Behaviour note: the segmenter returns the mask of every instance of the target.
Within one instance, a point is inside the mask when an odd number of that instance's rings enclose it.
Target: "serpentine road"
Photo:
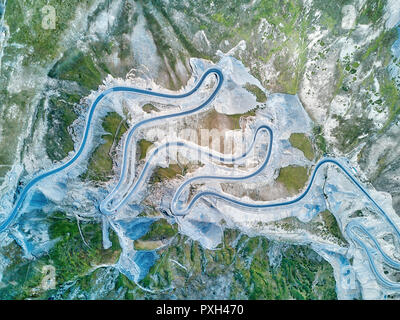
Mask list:
[[[123,165],[121,173],[121,177],[116,187],[100,205],[100,210],[107,214],[115,212],[120,207],[109,209],[107,207],[111,198],[121,186],[127,170],[127,156],[129,144],[135,131],[143,125],[156,121],[179,117],[196,113],[211,103],[221,88],[223,81],[223,74],[221,70],[216,68],[209,68],[201,77],[193,89],[185,93],[176,95],[163,93],[154,92],[150,90],[128,87],[113,87],[106,90],[99,95],[92,104],[88,113],[82,141],[78,150],[72,158],[64,164],[56,168],[39,175],[32,179],[21,191],[8,217],[0,225],[0,233],[6,230],[16,217],[29,191],[38,183],[44,179],[61,171],[69,167],[76,162],[84,150],[88,139],[94,114],[96,108],[103,98],[112,93],[117,92],[126,92],[171,99],[180,99],[191,96],[198,90],[208,76],[213,74],[216,75],[218,81],[216,86],[210,96],[201,104],[193,109],[187,110],[173,114],[159,116],[143,120],[134,125],[126,137],[124,146],[123,161]]]
[[[29,191],[40,181],[65,169],[73,164],[80,156],[84,150],[90,132],[93,116],[97,106],[104,97],[113,92],[127,92],[151,96],[174,99],[181,99],[189,96],[196,92],[209,75],[215,75],[218,81],[211,95],[197,107],[177,113],[158,116],[140,121],[129,130],[124,142],[123,161],[120,178],[117,184],[106,198],[100,203],[100,210],[103,214],[110,215],[116,213],[140,187],[151,170],[150,164],[154,157],[162,150],[171,146],[188,148],[203,153],[216,160],[223,162],[233,163],[248,156],[254,146],[258,133],[267,132],[269,136],[267,155],[261,165],[253,172],[244,176],[199,176],[188,179],[178,187],[171,202],[171,210],[174,215],[179,216],[187,215],[195,203],[203,197],[213,197],[221,199],[239,207],[261,209],[285,206],[299,202],[307,195],[311,188],[318,171],[323,165],[330,164],[337,166],[374,206],[394,231],[400,239],[400,230],[379,204],[372,198],[368,192],[338,160],[331,158],[324,158],[316,164],[306,189],[296,198],[283,202],[261,203],[247,203],[231,197],[211,191],[203,191],[195,195],[191,201],[187,204],[180,200],[185,188],[192,183],[202,180],[207,181],[213,180],[218,181],[240,181],[254,177],[266,167],[270,159],[273,142],[273,131],[268,125],[261,125],[256,130],[251,144],[248,150],[238,157],[226,157],[208,152],[201,147],[196,148],[182,141],[170,142],[156,148],[148,158],[136,182],[125,191],[120,202],[113,199],[119,193],[122,186],[126,187],[124,180],[128,170],[128,150],[135,132],[144,125],[152,122],[185,116],[198,112],[211,103],[221,88],[224,78],[220,69],[212,68],[205,72],[194,87],[186,93],[175,95],[155,92],[148,90],[129,87],[115,87],[107,89],[99,95],[90,107],[81,144],[77,152],[71,159],[61,166],[39,175],[32,179],[21,191],[11,212],[7,218],[0,226],[0,232],[5,231],[15,219]],[[386,264],[400,270],[400,262],[392,259],[383,251],[378,242],[368,230],[355,220],[347,224],[345,230],[349,238],[360,246],[366,252],[371,269],[380,283],[389,289],[400,290],[400,284],[384,278],[377,269],[373,256],[378,251]],[[359,236],[360,232],[372,241],[377,250],[372,250]]]

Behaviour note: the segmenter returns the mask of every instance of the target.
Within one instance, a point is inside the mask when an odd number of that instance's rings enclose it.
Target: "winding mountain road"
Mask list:
[[[157,116],[140,121],[131,128],[126,136],[124,144],[122,165],[120,179],[114,188],[100,204],[100,211],[106,215],[111,215],[117,212],[131,197],[137,191],[148,176],[151,169],[150,163],[160,151],[171,146],[182,147],[205,153],[210,157],[221,162],[233,163],[248,156],[254,146],[258,133],[267,132],[269,136],[267,154],[261,165],[253,172],[244,176],[198,176],[188,179],[178,187],[171,202],[171,212],[176,216],[183,216],[188,214],[196,202],[203,197],[215,197],[240,207],[252,209],[265,209],[275,207],[281,207],[297,203],[307,195],[312,186],[318,171],[323,165],[332,164],[339,168],[347,177],[375,207],[380,214],[392,228],[396,235],[400,240],[400,231],[397,225],[383,209],[340,161],[332,158],[324,158],[316,164],[306,189],[298,196],[291,200],[280,202],[256,203],[247,203],[233,197],[211,191],[203,191],[196,194],[188,204],[180,199],[186,187],[193,183],[200,181],[241,181],[252,178],[264,170],[269,161],[273,144],[273,130],[267,125],[261,125],[255,130],[254,137],[249,149],[239,157],[227,157],[204,151],[204,148],[196,148],[182,141],[170,142],[156,148],[148,158],[135,183],[131,185],[125,181],[129,165],[128,159],[129,147],[137,130],[144,125],[155,122],[190,115],[200,111],[211,103],[221,88],[224,79],[222,71],[216,68],[211,68],[206,71],[192,89],[186,93],[175,95],[156,92],[149,90],[127,87],[115,87],[107,89],[98,96],[91,106],[88,113],[82,141],[78,150],[74,156],[64,164],[56,168],[40,174],[31,180],[21,191],[8,217],[0,225],[0,232],[6,231],[15,219],[29,191],[41,181],[50,176],[58,173],[75,163],[84,151],[90,133],[92,121],[96,108],[103,98],[114,92],[125,92],[164,98],[177,99],[188,97],[196,92],[210,74],[217,76],[217,82],[211,95],[197,107],[176,113]],[[346,233],[351,240],[362,248],[367,255],[370,266],[378,281],[384,286],[394,290],[400,290],[400,284],[384,278],[378,270],[373,257],[378,251],[384,262],[393,268],[400,269],[400,262],[393,259],[384,252],[378,242],[368,230],[356,220],[352,220],[345,228]],[[377,250],[373,250],[360,238],[360,232],[372,241]],[[126,188],[121,196],[121,187]],[[115,200],[116,196],[120,197],[119,201]]]
[[[125,92],[171,99],[180,99],[191,96],[199,89],[209,75],[215,75],[217,78],[217,84],[209,97],[197,107],[177,113],[164,115],[146,119],[139,122],[132,127],[126,137],[124,146],[123,163],[120,180],[114,189],[100,205],[100,210],[104,213],[108,214],[116,211],[120,206],[109,209],[106,207],[111,199],[121,186],[127,170],[127,155],[129,144],[134,133],[142,126],[149,123],[193,114],[201,110],[208,105],[215,97],[221,88],[223,81],[223,74],[221,70],[216,68],[210,68],[204,73],[194,87],[189,91],[185,93],[176,95],[156,92],[149,90],[120,86],[107,89],[98,96],[92,104],[88,112],[83,137],[79,149],[72,158],[62,165],[39,175],[35,177],[23,188],[18,196],[13,208],[7,218],[0,225],[0,233],[6,230],[15,219],[29,191],[41,181],[46,178],[62,171],[69,167],[77,161],[85,149],[89,135],[94,114],[99,103],[109,94],[119,92]]]

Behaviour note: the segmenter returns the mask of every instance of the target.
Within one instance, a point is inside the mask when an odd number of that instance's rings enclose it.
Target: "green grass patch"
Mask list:
[[[307,181],[309,176],[307,168],[298,166],[289,166],[280,169],[279,175],[276,181],[282,183],[291,194],[297,194],[305,185]]]
[[[235,114],[229,115],[227,116],[233,120],[233,130],[241,129],[240,128],[240,120],[242,117],[246,117],[255,116],[257,108],[256,108],[242,114]]]
[[[315,139],[316,139],[316,144],[320,151],[321,150],[324,155],[327,151],[327,146],[325,138],[321,135],[317,135]]]
[[[266,102],[267,98],[266,94],[256,85],[248,83],[247,82],[244,86],[244,88],[256,96],[256,101],[261,103]]]
[[[94,151],[89,160],[87,171],[82,176],[83,179],[88,179],[94,181],[108,181],[112,174],[113,161],[111,156],[112,148],[116,146],[120,140],[122,136],[126,131],[123,118],[115,112],[110,112],[104,119],[102,125],[105,131],[110,134],[103,135],[102,138],[105,142],[97,147]]]
[[[143,111],[147,112],[145,113],[150,113],[152,111],[159,112],[159,108],[158,110],[153,104],[148,103],[146,104],[142,107]]]
[[[390,79],[386,78],[380,82],[380,92],[381,96],[385,101],[385,105],[389,110],[389,117],[382,130],[386,128],[400,113],[400,94],[399,90],[396,86],[395,81]]]
[[[172,179],[176,177],[177,175],[182,174],[182,170],[180,166],[177,164],[170,164],[169,166],[165,168],[159,167],[156,168],[151,178],[151,182],[154,183],[163,182],[163,181]]]
[[[138,141],[138,145],[140,152],[139,160],[145,159],[147,154],[148,149],[152,146],[153,146],[153,143],[144,139],[142,139]]]
[[[101,84],[103,76],[102,72],[96,65],[89,53],[82,52],[77,49],[70,49],[65,52],[63,58],[58,61],[53,68],[49,71],[49,77],[64,80],[74,81],[84,88],[88,90],[94,90],[98,88],[99,84]]]
[[[357,19],[357,23],[359,24],[363,24],[376,23],[383,17],[384,13],[384,8],[386,4],[387,0],[366,0],[361,10],[361,12]]]
[[[212,15],[211,18],[212,19],[216,22],[225,26],[226,27],[230,28],[234,26],[235,22],[235,17],[231,15],[226,15],[222,13],[219,12]]]
[[[303,133],[294,133],[290,136],[289,140],[292,146],[302,151],[305,156],[309,161],[313,160],[315,156],[313,148],[310,139]]]
[[[83,241],[80,234],[77,223],[75,219],[71,220],[67,218],[61,213],[56,213],[47,219],[51,222],[49,230],[51,239],[60,238],[60,239],[50,252],[49,257],[56,269],[56,278],[58,283],[63,283],[77,277],[85,274],[92,268],[97,265],[104,264],[111,264],[116,263],[120,253],[118,239],[115,233],[111,232],[110,239],[112,242],[112,247],[106,250],[102,246],[102,228],[100,223],[80,223],[82,234],[88,246]]]
[[[49,111],[47,120],[49,128],[45,135],[46,151],[49,158],[54,161],[58,161],[63,159],[67,156],[69,152],[74,150],[74,142],[68,131],[69,126],[77,119],[77,115],[74,109],[74,105],[80,101],[80,96],[75,94],[61,93],[61,96],[57,97],[50,97],[48,103]]]
[[[330,233],[334,236],[339,239],[344,243],[347,243],[346,239],[343,236],[335,217],[329,210],[326,210],[320,213],[325,225]]]
[[[150,230],[139,240],[146,241],[151,241],[164,240],[172,237],[176,235],[178,231],[178,228],[176,224],[172,225],[165,219],[159,219],[153,223],[150,228]]]
[[[313,131],[315,142],[315,144],[320,151],[324,154],[327,152],[327,146],[326,141],[323,135],[322,134],[322,126],[318,125],[316,125],[315,127],[314,125]]]

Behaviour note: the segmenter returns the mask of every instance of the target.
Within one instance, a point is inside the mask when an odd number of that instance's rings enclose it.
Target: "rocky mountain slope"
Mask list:
[[[357,164],[364,182],[391,195],[395,211],[400,214],[400,150],[399,143],[400,83],[399,78],[400,58],[398,24],[400,20],[400,5],[394,0],[343,0],[337,1],[315,0],[276,1],[266,0],[204,1],[182,0],[113,0],[57,1],[1,0],[0,9],[0,208],[9,208],[18,189],[37,171],[46,169],[70,156],[79,140],[82,128],[82,118],[91,100],[90,94],[111,78],[140,79],[171,90],[184,88],[192,74],[190,58],[196,57],[217,63],[224,54],[239,59],[264,89],[254,93],[261,105],[266,92],[295,94],[313,122],[313,130],[305,136],[293,136],[291,142],[312,159],[326,153],[337,157],[345,156]],[[150,254],[155,263],[147,268],[148,273],[138,284],[154,291],[172,287],[176,298],[195,297],[207,284],[223,282],[229,277],[232,288],[223,288],[207,297],[256,298],[335,298],[333,272],[330,265],[319,257],[307,246],[301,248],[301,254],[296,255],[293,244],[278,245],[261,237],[248,238],[233,231],[224,236],[224,247],[218,252],[208,251],[175,231],[166,239],[146,239],[138,245],[154,245],[163,240],[161,249]],[[75,229],[73,240],[65,239],[50,251],[50,256],[36,261],[27,260],[15,245],[15,238],[21,246],[20,234],[31,233],[21,226],[6,236],[1,234],[3,285],[0,295],[7,298],[24,297],[124,298],[165,297],[162,293],[146,293],[112,267],[120,251],[116,238],[104,261],[86,261],[74,271],[63,269],[64,258],[61,245],[84,247]],[[119,143],[128,126],[127,119],[116,113],[109,113],[98,125],[98,136],[103,138],[92,151],[87,170],[79,178],[89,190],[103,190],[115,174]],[[96,243],[85,256],[94,257],[101,250],[100,229],[92,230],[102,222],[101,216],[93,210],[81,212],[72,203],[51,212],[37,210],[31,217],[46,222],[45,238],[55,240],[76,221],[86,225],[88,237]],[[56,265],[57,291],[35,290],[43,281],[42,266],[49,264],[48,258]],[[284,170],[273,189],[277,190],[276,198],[297,192],[303,186],[285,177]],[[157,171],[154,179],[166,185],[179,174],[180,167]],[[20,279],[11,279],[10,272],[20,269],[22,274],[27,266],[33,266],[31,282],[21,285]],[[328,216],[321,223],[340,239],[336,223]],[[275,268],[266,253],[271,251],[273,246],[283,257]],[[149,199],[143,215],[163,217],[161,213],[148,210],[159,205]],[[220,115],[233,129],[240,117]],[[252,196],[251,191],[235,190],[226,185],[231,194]],[[57,230],[54,219],[47,216],[62,218],[65,224]],[[100,278],[101,294],[95,296],[92,289]],[[52,10],[43,8],[49,4],[55,13],[55,28],[51,28]],[[296,171],[298,181],[307,180],[307,173]],[[233,233],[238,238],[234,244],[225,242]],[[221,266],[230,266],[221,275]],[[8,212],[0,212],[0,219],[4,218]],[[37,233],[27,237],[36,241]],[[236,291],[238,286],[245,288],[242,292]],[[63,208],[61,215],[53,212]]]

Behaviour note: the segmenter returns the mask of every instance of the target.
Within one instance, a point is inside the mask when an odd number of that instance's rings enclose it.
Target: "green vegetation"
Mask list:
[[[383,129],[387,128],[387,127],[400,113],[400,92],[396,86],[395,82],[386,78],[380,83],[380,93],[382,97],[385,101],[385,105],[389,110],[389,117]]]
[[[363,210],[356,210],[356,211],[352,213],[349,217],[352,218],[356,218],[363,217],[364,215],[362,211]]]
[[[152,224],[149,231],[139,240],[147,241],[164,240],[172,237],[176,235],[178,230],[177,226],[176,224],[172,225],[165,219],[159,219]]]
[[[78,276],[86,274],[95,266],[101,264],[115,264],[120,254],[120,250],[116,234],[112,232],[109,239],[112,241],[112,247],[106,250],[102,246],[102,231],[101,224],[96,222],[90,223],[80,223],[80,228],[82,233],[83,239],[82,238],[76,220],[69,220],[61,213],[55,213],[48,219],[50,223],[49,231],[51,239],[60,239],[49,253],[49,258],[56,269],[56,279],[59,284],[73,279]],[[82,240],[85,239],[86,244]]]
[[[149,27],[149,29],[153,37],[155,43],[157,47],[157,52],[162,58],[163,56],[167,57],[168,61],[172,66],[173,70],[177,62],[176,54],[174,55],[173,51],[165,36],[163,36],[162,28],[157,18],[154,16],[145,4],[143,7],[143,12]],[[176,88],[181,87],[182,83],[175,84],[169,73],[168,72],[169,80],[169,84],[170,88]]]
[[[363,137],[371,133],[373,126],[373,120],[365,117],[346,119],[337,115],[333,116],[338,120],[339,124],[334,130],[333,133],[336,138],[338,142],[338,148],[345,152],[352,150],[354,146],[358,145]]]
[[[266,102],[267,98],[266,94],[257,86],[249,83],[246,83],[244,87],[247,90],[256,96],[256,101],[262,103]]]
[[[50,239],[58,240],[46,255],[37,258],[33,260],[27,259],[22,256],[22,251],[18,245],[13,241],[9,246],[1,249],[1,254],[12,261],[12,264],[8,266],[4,272],[2,281],[7,286],[0,288],[0,298],[5,299],[47,299],[55,293],[65,282],[76,280],[89,274],[94,267],[101,264],[115,264],[120,254],[120,249],[118,243],[118,239],[115,233],[110,233],[110,239],[112,242],[112,247],[106,250],[102,248],[102,229],[100,224],[96,222],[85,223],[80,222],[82,237],[75,219],[71,220],[60,212],[56,212],[46,218],[46,222],[50,224],[49,231]],[[55,268],[56,288],[43,288],[42,282],[46,274],[42,273],[43,266],[51,266]]]
[[[305,40],[308,33],[307,28],[311,22],[301,13],[305,11],[301,1],[283,1],[275,2],[267,0],[262,0],[255,6],[255,13],[252,17],[252,26],[257,25],[264,17],[273,27],[275,32],[283,33],[286,39],[285,43],[270,38],[267,47],[261,50],[268,53],[264,55],[264,63],[274,58],[273,63],[274,67],[279,71],[279,75],[275,82],[276,90],[291,94],[296,94],[301,76],[304,70],[305,63],[307,59]]]
[[[180,76],[180,71],[177,70],[176,66],[179,61],[182,62],[188,74],[190,71],[186,66],[185,61],[189,56],[194,57],[199,57],[209,59],[209,56],[196,48],[189,39],[190,35],[184,31],[167,11],[170,8],[157,0],[151,0],[149,1],[142,2],[143,13],[146,20],[148,29],[151,33],[152,37],[157,48],[157,52],[158,54],[164,62],[163,68],[168,78],[165,85],[171,89],[176,89],[180,88],[184,85],[183,80]],[[166,30],[170,30],[169,27],[172,28],[174,34],[172,36],[177,39],[178,42],[181,49],[177,50],[175,45],[171,44],[171,39],[165,33]]]
[[[105,142],[97,147],[92,154],[88,164],[88,169],[82,176],[83,179],[89,179],[95,181],[108,181],[112,173],[113,162],[112,161],[111,152],[113,151],[113,147],[118,144],[122,136],[127,130],[124,124],[124,120],[120,115],[115,112],[111,112],[105,117],[102,125],[105,131],[110,134],[103,135],[102,138]]]
[[[183,171],[182,173],[182,168],[177,164],[170,164],[169,166],[165,168],[159,167],[156,168],[151,178],[151,182],[154,183],[162,182],[166,180],[172,179],[179,175],[183,173],[183,175],[188,168],[187,166],[183,166]]]
[[[357,19],[357,23],[363,24],[376,23],[383,17],[384,13],[384,9],[386,2],[386,0],[369,0],[364,2],[364,4],[361,10],[361,14],[359,15]]]
[[[173,21],[171,16],[166,10],[161,3],[156,0],[151,0],[152,4],[157,7],[160,11],[162,15],[168,22],[172,28],[176,36],[179,40],[181,43],[189,53],[191,57],[197,57],[207,59],[211,58],[206,54],[197,50],[193,44],[188,40],[186,35],[184,33],[181,28],[179,28],[177,24]]]
[[[99,85],[102,81],[103,76],[102,71],[98,69],[95,63],[88,53],[81,52],[77,49],[70,49],[64,53],[63,58],[58,61],[53,68],[49,73],[49,77],[64,80],[74,81],[84,88],[88,90],[95,90]]]
[[[365,51],[361,57],[361,60],[364,61],[372,54],[376,52],[377,56],[383,56],[387,54],[386,52],[389,51],[390,54],[390,50],[391,44],[395,41],[396,37],[396,33],[395,30],[389,30],[383,32],[367,47]]]
[[[331,234],[340,240],[344,243],[347,243],[346,239],[344,238],[339,226],[335,217],[329,210],[326,210],[320,213],[320,214],[324,222],[324,223],[328,230],[330,234]]]
[[[48,101],[49,111],[47,120],[49,128],[45,136],[47,154],[51,160],[61,160],[67,156],[69,152],[74,150],[74,143],[68,131],[69,126],[77,119],[77,115],[73,107],[79,102],[80,96],[75,94],[61,93],[61,95],[56,97],[57,96],[50,97]]]
[[[313,132],[315,139],[315,143],[318,149],[324,154],[327,152],[327,148],[326,141],[322,134],[322,127],[318,125],[313,128]]]
[[[91,0],[72,0],[68,1],[48,0],[38,0],[33,2],[21,1],[7,1],[6,14],[5,18],[10,30],[10,43],[17,43],[21,45],[25,45],[28,49],[23,61],[23,65],[27,66],[34,63],[37,63],[42,65],[57,57],[59,53],[63,49],[60,40],[64,32],[68,29],[70,21],[75,17],[75,12],[80,7],[87,8],[94,2]],[[54,7],[56,14],[56,29],[44,29],[42,26],[42,21],[45,16],[41,9],[47,5]]]
[[[327,151],[327,147],[325,138],[321,135],[317,135],[319,136],[316,136],[316,144],[319,149],[325,154]]]
[[[134,243],[134,249],[140,251],[149,251],[156,250],[163,246],[165,244],[160,240],[149,240],[145,241],[139,240],[135,240]]]
[[[207,297],[217,297],[222,288],[225,295],[232,299],[336,299],[335,284],[332,267],[307,246],[299,246],[287,245],[281,248],[282,259],[277,265],[271,266],[268,253],[273,243],[262,237],[249,238],[235,230],[225,230],[222,245],[216,250],[203,249],[199,243],[179,234],[173,238],[170,244],[159,249],[160,257],[140,284],[145,287],[154,290],[154,293],[141,290],[132,282],[116,269],[104,267],[91,271],[95,265],[114,263],[118,257],[120,250],[116,245],[116,235],[111,233],[112,248],[105,250],[101,248],[101,225],[89,223],[81,223],[82,234],[90,247],[86,246],[81,239],[76,222],[65,219],[64,215],[57,213],[52,216],[51,238],[60,238],[58,244],[50,251],[49,255],[36,261],[29,261],[22,267],[21,261],[16,261],[22,268],[11,268],[6,271],[4,281],[15,279],[25,286],[14,285],[0,289],[0,298],[37,298],[46,299],[50,297],[67,298],[71,296],[90,297],[94,294],[100,299],[165,299],[171,295],[171,290],[163,290],[173,287],[173,294],[180,299],[197,299]],[[52,264],[56,269],[57,288],[46,291],[37,289],[44,276],[39,270],[46,264]],[[165,234],[169,237],[174,234],[166,222],[161,220],[151,232],[168,228]],[[15,243],[7,248],[7,256],[21,256],[19,247]],[[72,280],[71,285],[59,292],[60,285]],[[22,288],[25,289],[17,292],[9,289]],[[157,241],[149,240],[147,244],[153,244]]]
[[[231,299],[336,299],[335,284],[332,267],[309,248],[304,246],[288,246],[282,250],[283,257],[281,263],[274,267],[270,265],[268,254],[271,242],[261,237],[250,238],[240,234],[235,230],[225,230],[223,244],[218,250],[205,250],[196,242],[179,235],[175,239],[173,244],[160,250],[161,257],[151,269],[148,275],[141,281],[141,285],[154,290],[174,287],[174,294],[179,297],[192,298],[211,297],[224,289]],[[175,264],[172,260],[179,262],[185,269]],[[149,298],[155,298],[160,296],[150,294]],[[233,246],[234,239],[238,239],[237,244]],[[221,283],[226,284],[226,288],[221,287]],[[165,295],[169,294],[168,290]]]
[[[386,151],[378,157],[377,163],[377,168],[371,180],[372,181],[379,178],[388,165],[388,156],[391,151],[389,150]],[[362,150],[359,155],[360,158],[364,156],[364,150]]]
[[[314,217],[311,221],[305,222],[300,221],[297,217],[289,217],[270,223],[260,223],[260,226],[268,226],[277,227],[287,232],[298,232],[302,230],[319,238],[330,242],[334,241],[333,242],[343,247],[349,246],[342,233],[336,220],[334,215],[327,210],[320,213]]]
[[[294,133],[290,136],[289,140],[292,146],[302,151],[304,155],[307,159],[311,161],[313,160],[315,156],[313,148],[310,139],[303,133]]]
[[[132,60],[132,49],[129,37],[127,36],[132,30],[132,26],[136,24],[139,14],[133,2],[125,1],[123,3],[122,10],[120,11],[119,16],[113,29],[113,32],[115,36],[113,43],[118,53],[118,56],[122,61],[127,62]],[[128,64],[127,68],[119,68],[121,71],[121,75],[125,75],[129,70],[130,64]],[[108,5],[111,2],[107,2]]]
[[[301,0],[285,0],[279,1],[263,0],[252,2],[251,16],[244,9],[251,1],[230,1],[214,0],[212,8],[209,0],[205,0],[203,5],[173,1],[167,6],[156,0],[141,2],[148,29],[151,33],[161,58],[166,59],[174,72],[178,56],[183,62],[189,56],[211,58],[193,43],[191,36],[198,30],[205,30],[213,49],[227,38],[230,47],[244,39],[248,48],[242,57],[244,64],[251,69],[252,73],[260,78],[260,63],[271,63],[276,70],[277,79],[265,80],[263,85],[277,92],[297,93],[307,58],[308,35],[315,31],[314,26],[320,23],[330,31],[324,40],[330,45],[335,43],[335,35],[343,31],[340,27],[341,7],[349,1],[333,1],[315,0],[310,14],[306,14]],[[230,297],[258,299],[274,298],[297,299],[336,298],[332,268],[306,247],[287,246],[280,265],[272,269],[267,254],[270,242],[260,237],[254,238],[239,235],[237,231],[226,230],[223,245],[217,251],[205,250],[198,243],[178,235],[171,246],[161,249],[161,258],[143,281],[144,286],[163,289],[173,284],[175,295],[185,298],[198,292],[200,297],[220,291],[212,285],[219,276],[228,284]],[[6,58],[23,52],[23,66],[47,66],[65,51],[64,55],[48,74],[52,78],[76,82],[83,91],[62,93],[60,97],[50,96],[48,102],[48,115],[49,131],[46,135],[47,154],[53,161],[65,158],[74,146],[68,128],[76,118],[74,109],[80,98],[99,86],[108,67],[100,62],[103,54],[110,54],[118,47],[118,58],[130,59],[132,52],[126,39],[134,24],[136,7],[128,1],[124,2],[120,20],[110,36],[110,41],[88,44],[88,52],[63,47],[62,35],[68,28],[78,6],[88,7],[93,1],[63,1],[47,0],[29,1],[29,12],[23,7],[27,1],[11,1],[7,2],[6,22],[10,27],[10,45],[4,48]],[[93,292],[97,277],[106,277],[101,269],[90,273],[93,264],[114,260],[119,251],[116,247],[107,254],[99,246],[101,239],[99,226],[92,224],[82,223],[82,232],[90,248],[82,242],[75,221],[68,220],[61,214],[55,214],[51,219],[51,237],[61,237],[59,242],[46,257],[32,262],[22,258],[21,250],[14,242],[0,252],[14,263],[6,269],[3,281],[9,286],[0,289],[0,297],[7,298],[46,297],[38,287],[44,276],[40,271],[45,264],[56,265],[58,281],[78,280],[71,286],[85,292]],[[338,66],[339,73],[335,93],[358,95],[356,85],[350,85],[376,62],[383,61],[383,67],[387,66],[389,48],[395,36],[395,30],[383,33],[358,55]],[[125,131],[122,118],[116,115],[108,115],[102,125],[109,134],[103,136],[104,143],[94,150],[84,177],[98,181],[106,181],[111,174],[113,145],[118,142]],[[351,111],[344,117],[337,117],[339,124],[335,134],[340,150],[350,151],[362,141],[362,137],[374,133],[373,120],[367,119],[366,114]],[[374,69],[379,83],[379,96],[370,103],[381,113],[386,106],[390,116],[380,134],[397,118],[400,112],[400,95],[394,83],[382,69]],[[327,146],[320,126],[314,131],[315,151],[308,137],[297,133],[290,137],[291,144],[302,151],[307,159],[312,160],[318,151],[326,153]],[[368,24],[377,31],[381,26],[385,0],[367,0],[357,15],[357,24]],[[160,239],[172,238],[176,233],[176,227],[162,219],[153,224],[151,231],[141,239],[141,249],[148,250],[156,248]],[[308,180],[307,167],[287,167],[280,170],[278,181],[284,184],[289,191],[296,194]],[[117,279],[109,297],[115,297],[119,294],[128,299],[157,296],[139,291],[136,286],[124,276],[107,270],[109,274]],[[57,30],[41,29],[43,14],[39,11],[47,3],[57,8]],[[171,165],[167,168],[158,168],[153,175],[153,183],[173,178],[189,169]],[[248,41],[264,17],[271,27],[266,43]],[[334,216],[326,210],[320,215],[331,234],[344,240]],[[10,95],[10,101],[16,102],[24,114],[34,94],[22,91],[18,98]],[[258,102],[265,102],[266,96],[259,87],[245,84],[245,88],[255,94]],[[26,127],[16,120],[1,126],[7,136],[13,136],[11,127]],[[256,114],[254,110],[247,113],[229,116],[235,129],[239,129],[239,118]],[[151,142],[142,139],[139,143],[140,159],[145,158]],[[377,175],[385,168],[387,161],[383,156],[378,161]],[[174,21],[177,12],[183,13],[191,21]],[[0,158],[0,163],[13,163],[6,151]],[[144,112],[159,111],[151,103],[143,106]],[[98,13],[107,5],[105,1],[88,20],[93,21]],[[182,263],[188,271],[172,263],[171,258]],[[179,76],[177,85],[170,79],[170,88],[181,85]],[[171,45],[177,36],[179,49]],[[171,27],[174,33],[170,38],[166,36]],[[324,51],[319,53],[321,60],[327,56]],[[131,68],[122,61],[120,68]],[[238,245],[233,246],[232,241],[238,237]],[[11,66],[10,59],[2,65]],[[317,17],[314,10],[321,12]]]
[[[99,68],[92,57],[90,52],[85,53],[75,49],[70,49],[65,52],[63,56],[53,67],[48,74],[49,77],[60,80],[67,80],[76,82],[79,86],[79,91],[75,92],[61,92],[60,96],[52,96],[49,100],[49,115],[48,117],[49,131],[46,135],[46,145],[48,156],[53,160],[60,160],[66,157],[68,153],[73,150],[73,141],[67,129],[77,117],[73,109],[74,105],[78,103],[82,95],[87,95],[89,91],[97,89],[101,83],[108,69],[103,64],[103,69]]]
[[[32,296],[36,287],[37,295],[41,294],[40,285],[44,275],[41,273],[41,269],[46,263],[24,259],[22,250],[15,242],[11,242],[8,246],[1,248],[0,254],[5,258],[13,262],[8,266],[7,266],[3,273],[2,282],[5,286],[0,287],[0,298],[8,300],[15,299],[24,299],[27,297]]]
[[[249,269],[244,265],[239,267],[235,274],[238,283],[233,288],[233,292],[237,292],[240,294],[241,287],[244,287],[247,292],[249,299],[294,299],[298,300],[315,299],[335,299],[336,295],[334,281],[331,266],[326,264],[314,265],[316,257],[310,261],[308,257],[313,256],[307,248],[299,246],[300,247],[291,247],[285,251],[283,258],[279,267],[272,271],[268,261],[264,256],[256,254],[260,252],[260,249],[251,250],[249,247],[244,247],[254,254],[253,259]],[[267,246],[267,240],[257,239],[254,244],[261,243],[264,250]]]
[[[134,245],[136,250],[155,250],[159,248],[165,244],[165,240],[169,239],[177,235],[178,229],[176,224],[172,225],[165,219],[158,219],[151,225],[150,229],[141,239],[135,240]]]
[[[150,113],[152,111],[158,112],[159,111],[153,104],[149,103],[146,104],[142,107],[143,111],[147,112],[145,113]]]
[[[225,15],[221,13],[216,13],[212,15],[211,18],[218,23],[222,24],[226,27],[233,27],[235,21],[235,17],[232,15]]]
[[[361,98],[364,105],[371,105],[375,111],[381,113],[387,108],[388,114],[387,120],[379,133],[383,133],[396,118],[400,112],[400,93],[386,68],[392,59],[391,47],[393,43],[397,38],[397,33],[395,29],[382,32],[364,48],[350,56],[348,54],[344,59],[342,68],[340,61],[338,66],[339,74],[339,80],[341,88],[346,94],[350,94],[354,97]],[[358,136],[366,134],[370,135],[375,124],[367,118],[367,114],[361,111],[355,118],[353,111],[353,117],[345,120],[338,116],[339,124],[336,134],[341,150],[348,151],[360,142]],[[358,90],[357,86],[352,85],[357,78],[359,73],[364,74],[370,70],[370,68],[374,68],[374,72],[363,80],[360,87],[367,92],[360,97],[357,96]],[[377,6],[382,6],[382,1],[371,1],[371,5],[364,7],[364,11]],[[379,91],[376,90],[376,81],[379,81]],[[341,134],[343,124],[344,124],[346,133]],[[353,98],[349,108],[350,109],[355,103]],[[379,63],[382,67],[373,67]]]
[[[142,139],[138,141],[138,145],[140,152],[139,160],[145,159],[147,154],[148,149],[152,146],[153,146],[153,143],[144,139]]]
[[[276,181],[281,183],[285,186],[289,193],[293,194],[297,194],[305,185],[307,181],[309,176],[307,168],[298,166],[289,166],[280,169],[279,175]]]
[[[233,120],[233,130],[236,130],[241,128],[240,125],[240,120],[243,116],[243,118],[253,116],[257,115],[256,114],[256,112],[257,108],[256,108],[242,114],[235,114],[229,115],[227,116]]]
[[[340,91],[341,90],[347,91],[348,90],[343,84],[346,74],[345,75],[344,69],[339,59],[338,60],[337,66],[336,68],[337,74],[336,78],[337,78],[335,91],[334,94],[337,95]]]

